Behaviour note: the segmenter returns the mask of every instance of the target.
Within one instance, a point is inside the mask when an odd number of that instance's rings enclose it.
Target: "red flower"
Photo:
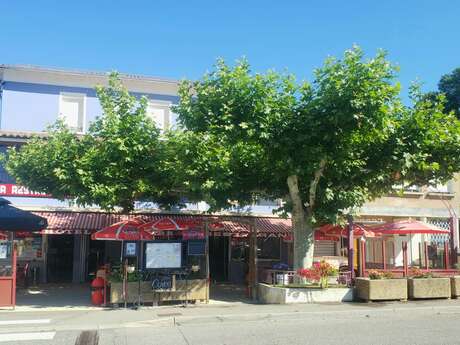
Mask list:
[[[330,276],[334,275],[336,271],[337,270],[328,263],[324,261],[320,261],[322,262],[314,262],[312,268],[308,269],[299,269],[297,272],[298,275],[310,281],[314,281],[317,282]]]

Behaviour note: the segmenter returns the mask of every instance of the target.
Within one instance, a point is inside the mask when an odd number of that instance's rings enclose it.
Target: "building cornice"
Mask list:
[[[109,72],[97,72],[89,71],[42,67],[29,65],[12,65],[0,64],[0,80],[13,82],[28,83],[77,87],[93,88],[97,85],[107,86]],[[179,81],[171,79],[132,74],[120,73],[120,77],[124,84],[130,91],[135,92],[151,94],[159,94],[176,96],[178,91]]]

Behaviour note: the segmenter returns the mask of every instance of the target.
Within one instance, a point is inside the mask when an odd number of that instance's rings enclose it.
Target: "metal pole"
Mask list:
[[[444,242],[444,263],[445,269],[449,269],[449,244],[446,240],[446,242]]]
[[[458,246],[458,218],[454,211],[451,218],[450,219],[450,228],[451,232],[450,236],[451,256],[450,254],[451,260],[451,264],[454,265],[458,262],[457,256]]]
[[[351,274],[351,277],[353,280],[354,276],[354,247],[353,226],[353,217],[352,215],[348,215],[348,264],[348,268]]]
[[[360,272],[359,272],[361,277],[365,277],[366,267],[366,242],[362,240],[359,241],[360,246],[359,250],[360,254]]]
[[[253,274],[252,281],[251,296],[253,300],[257,300],[257,286],[258,282],[257,257],[257,232],[256,225],[256,221],[255,217],[253,223],[249,226],[251,226],[251,232],[253,239],[253,249],[252,247],[253,253]]]
[[[123,274],[124,279],[123,280],[123,291],[124,303],[124,307],[127,308],[127,298],[128,298],[127,294],[128,280],[127,263],[127,259],[126,259],[124,264],[123,265],[124,269]]]
[[[427,241],[424,241],[424,259],[425,267],[428,271],[429,268],[429,264],[428,251],[428,245]]]
[[[206,272],[206,303],[209,303],[209,299],[210,281],[209,259],[209,234],[208,223],[208,219],[206,218],[204,223],[205,227],[205,244],[206,264],[206,268],[205,266]]]
[[[17,269],[16,271],[17,257],[17,253],[15,248],[14,247],[14,242],[12,242],[13,249],[12,252],[12,305],[13,309],[15,309],[16,303],[16,275]]]
[[[407,247],[407,242],[405,241],[402,242],[403,258],[403,276],[406,277],[407,277],[408,273],[408,264]]]
[[[376,263],[376,244],[374,240],[371,240],[372,244],[372,262],[375,263]]]
[[[386,242],[385,239],[382,239],[382,254],[383,266],[383,270],[386,270],[387,269],[386,260],[386,244],[385,246]]]

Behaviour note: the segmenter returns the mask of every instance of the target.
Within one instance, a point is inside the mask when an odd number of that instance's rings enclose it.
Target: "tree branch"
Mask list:
[[[308,206],[311,213],[313,210],[313,208],[315,204],[317,186],[326,166],[326,159],[324,158],[320,160],[319,168],[315,171],[314,178],[310,183],[309,194],[309,201]]]
[[[289,191],[289,195],[291,200],[293,209],[293,213],[295,213],[301,215],[303,212],[303,205],[302,200],[300,194],[298,183],[298,176],[296,175],[291,175],[287,177],[287,183]]]

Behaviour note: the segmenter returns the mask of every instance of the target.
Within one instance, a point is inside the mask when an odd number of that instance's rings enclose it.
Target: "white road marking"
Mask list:
[[[0,334],[0,342],[15,341],[39,340],[52,340],[57,332],[35,332],[33,333],[18,333]]]
[[[50,323],[51,319],[36,319],[34,320],[14,320],[0,321],[0,326],[9,325],[37,324],[45,324]]]

